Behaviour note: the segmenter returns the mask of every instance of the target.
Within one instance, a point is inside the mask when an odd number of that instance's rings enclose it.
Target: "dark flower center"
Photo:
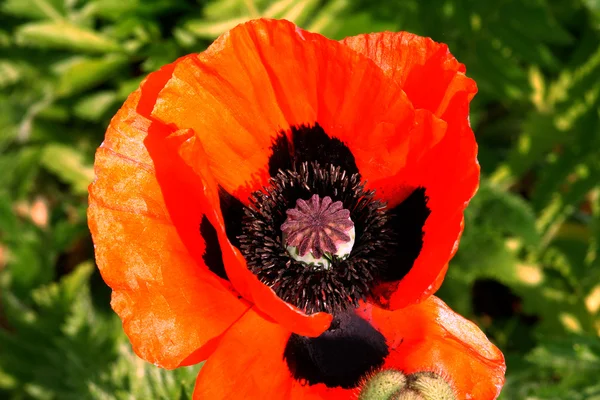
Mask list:
[[[240,247],[250,269],[263,282],[269,286],[284,300],[310,313],[321,311],[336,312],[357,306],[361,300],[365,300],[379,277],[380,271],[386,268],[389,249],[393,246],[392,234],[387,226],[388,218],[384,203],[374,198],[374,192],[365,190],[358,174],[348,175],[338,167],[330,165],[323,167],[314,162],[301,164],[297,170],[280,171],[272,180],[269,187],[253,193],[242,224],[242,233],[239,237]],[[347,255],[340,254],[337,248],[351,240],[350,227],[355,230],[355,243]],[[318,261],[323,256],[328,259],[326,264]],[[297,254],[291,256],[288,246],[292,248]],[[310,252],[310,258],[301,258]]]
[[[379,282],[396,282],[403,278],[411,269],[423,246],[423,226],[430,213],[425,188],[417,186],[402,203],[390,209],[377,199],[373,191],[365,190],[353,154],[343,142],[327,135],[319,125],[292,127],[289,132],[282,132],[273,143],[268,165],[271,180],[268,187],[251,194],[248,208],[237,198],[220,187],[220,204],[228,240],[243,253],[249,269],[284,300],[309,313],[320,311],[334,312],[346,310],[372,295],[383,301],[387,290],[393,290],[393,285],[377,287]],[[219,262],[216,235],[206,235],[212,231],[208,222],[202,231],[206,244],[205,261],[210,270],[228,280],[223,264]],[[340,204],[350,215],[350,220],[354,225],[354,232],[335,231],[339,224],[348,224],[347,219],[334,217]],[[318,207],[327,206],[323,216],[316,209],[318,200]],[[354,242],[344,242],[345,235],[354,236]],[[287,212],[295,209],[299,212],[291,217]],[[298,204],[299,200],[307,206],[304,210]],[[319,160],[328,162],[324,166]]]

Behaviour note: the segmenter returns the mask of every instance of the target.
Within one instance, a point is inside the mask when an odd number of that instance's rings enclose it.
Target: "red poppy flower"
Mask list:
[[[240,382],[244,396],[275,390],[329,391],[326,387],[353,388],[366,373],[388,363],[410,370],[438,370],[451,380],[460,397],[474,392],[479,400],[496,397],[505,366],[501,354],[474,328],[434,299],[425,300],[439,287],[462,232],[464,208],[477,188],[479,175],[474,137],[468,122],[469,102],[476,92],[475,83],[464,75],[465,68],[452,57],[446,46],[405,32],[363,35],[338,42],[305,31],[286,21],[257,20],[238,26],[215,41],[204,53],[186,56],[150,75],[128,99],[111,123],[96,156],[96,179],[90,187],[89,221],[101,274],[113,291],[112,306],[119,315],[137,355],[166,369],[201,362],[214,352],[203,369],[196,392],[201,399],[205,390],[221,390],[206,398],[228,397],[236,387],[225,380]],[[322,341],[332,341],[359,349],[360,357],[324,359],[303,369],[303,361]],[[263,371],[280,375],[262,381]],[[394,345],[403,336],[408,344]]]
[[[265,398],[272,399],[355,399],[361,385],[356,386],[357,374],[364,378],[362,367],[376,361],[378,368],[399,370],[409,374],[422,371],[431,371],[445,378],[450,384],[457,399],[474,399],[479,400],[496,399],[504,383],[504,360],[502,354],[475,325],[455,313],[438,298],[432,296],[419,304],[393,311],[388,311],[373,305],[360,306],[356,314],[347,314],[339,319],[339,325],[319,338],[310,340],[291,333],[280,325],[265,319],[259,313],[249,310],[223,337],[219,346],[200,371],[193,398],[202,399]],[[290,359],[294,378],[290,380]]]

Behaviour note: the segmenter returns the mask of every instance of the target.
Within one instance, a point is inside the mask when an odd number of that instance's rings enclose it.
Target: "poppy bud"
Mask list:
[[[359,395],[359,400],[456,400],[456,397],[450,385],[440,376],[431,372],[418,372],[407,376],[397,370],[389,369],[378,372],[366,381]]]
[[[408,380],[408,386],[412,389],[421,394],[424,400],[456,400],[456,397],[450,385],[440,376],[431,372],[420,372],[409,375]]]
[[[392,369],[389,369],[378,372],[368,379],[366,381],[358,397],[359,400],[384,400],[391,399],[393,395],[401,390],[406,386],[407,380],[406,376],[400,371]]]

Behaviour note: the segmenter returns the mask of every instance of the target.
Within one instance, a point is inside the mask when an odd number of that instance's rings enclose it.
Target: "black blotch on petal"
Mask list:
[[[226,234],[231,244],[239,248],[240,246],[240,242],[238,238],[242,233],[242,220],[245,212],[244,210],[244,206],[241,201],[236,198],[221,187],[219,187],[219,192],[220,205],[225,224]]]
[[[275,177],[279,170],[291,170],[294,164],[292,147],[285,132],[281,132],[275,139],[271,147],[272,152],[269,158],[268,164],[269,174],[271,177]]]
[[[205,250],[203,257],[205,263],[209,270],[221,278],[228,280],[223,261],[222,254],[216,230],[205,215],[203,217],[200,226],[200,232],[205,242]]]
[[[396,281],[401,279],[409,272],[420,253],[423,245],[423,227],[431,211],[427,206],[428,198],[424,187],[418,187],[401,203],[392,209],[390,211],[391,218],[389,224],[390,228],[393,232],[397,244],[390,259],[387,269],[381,272],[381,279],[384,281]]]
[[[288,341],[284,353],[284,358],[293,377],[298,380],[303,381],[311,385],[322,383],[329,387],[341,387],[347,389],[356,387],[367,373],[381,366],[389,352],[384,336],[366,321],[351,312],[336,315],[329,329],[318,337],[312,338],[292,334]]]
[[[269,159],[269,170],[270,176],[274,177],[279,170],[291,170],[298,166],[303,162],[308,162],[317,161],[322,164],[330,164],[334,166],[338,166],[348,174],[351,175],[359,172],[353,155],[349,148],[341,141],[336,138],[329,137],[318,123],[313,126],[303,125],[292,127],[290,133],[292,144],[284,131],[275,140],[271,148],[272,154]]]

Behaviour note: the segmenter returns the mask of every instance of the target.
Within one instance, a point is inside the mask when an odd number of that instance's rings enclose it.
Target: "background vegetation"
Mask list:
[[[93,250],[86,222],[86,187],[91,180],[94,149],[100,144],[110,117],[146,74],[184,54],[202,51],[218,34],[251,17],[264,16],[288,19],[333,38],[372,31],[407,30],[445,42],[480,86],[473,104],[471,121],[478,137],[483,175],[480,191],[468,209],[466,227],[459,251],[439,295],[457,311],[476,321],[507,355],[508,375],[502,399],[600,399],[600,187],[600,2],[596,0],[403,0],[374,2],[370,0],[226,0],[209,2],[189,0],[0,0],[0,399],[189,399],[198,367],[166,372],[135,358],[116,318],[109,308],[109,292],[93,266]]]

